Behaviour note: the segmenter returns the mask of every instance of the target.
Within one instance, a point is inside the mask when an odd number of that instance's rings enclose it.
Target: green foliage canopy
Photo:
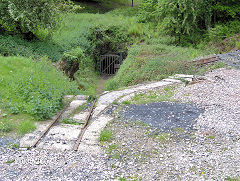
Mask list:
[[[145,22],[150,21],[158,24],[161,29],[168,34],[176,36],[180,39],[186,35],[193,36],[202,31],[208,30],[217,22],[223,22],[235,19],[239,19],[240,9],[240,3],[236,0],[175,0],[145,0],[140,6],[140,10],[139,17],[140,21]]]
[[[28,36],[33,35],[38,38],[42,39],[51,34],[52,30],[56,27],[58,20],[58,9],[55,4],[54,0],[0,0],[0,28],[5,30],[5,31],[24,34],[28,34]]]

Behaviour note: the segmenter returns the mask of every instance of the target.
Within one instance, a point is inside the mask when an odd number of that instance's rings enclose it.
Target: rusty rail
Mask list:
[[[32,148],[36,147],[36,146],[39,142],[48,132],[53,125],[58,121],[61,116],[65,111],[70,104],[74,98],[75,96],[71,98],[65,106],[58,114],[57,116],[52,122],[45,130],[40,136],[33,144],[30,148]]]
[[[218,61],[216,56],[211,56],[211,57],[199,59],[192,62],[195,63],[197,65],[204,65],[216,62],[217,61]]]
[[[82,129],[80,135],[79,135],[75,145],[74,145],[73,149],[74,151],[78,151],[78,148],[80,144],[84,134],[88,126],[89,121],[91,117],[92,113],[94,109],[94,107],[96,103],[96,99],[95,99],[91,107],[88,115],[86,119]]]

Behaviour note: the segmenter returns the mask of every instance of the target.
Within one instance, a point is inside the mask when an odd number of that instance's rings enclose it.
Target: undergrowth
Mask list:
[[[1,108],[9,110],[12,114],[16,114],[20,113],[32,115],[35,119],[40,120],[46,119],[54,115],[57,111],[63,107],[63,96],[69,94],[74,94],[78,93],[77,86],[75,83],[72,83],[52,66],[45,60],[40,61],[36,62],[31,59],[24,58],[18,57],[0,57],[0,90],[1,88],[0,96]]]
[[[120,87],[129,86],[143,82],[150,81],[155,81],[160,80],[166,78],[171,75],[179,73],[182,74],[192,74],[196,71],[194,65],[186,66],[188,62],[197,57],[205,55],[210,54],[210,52],[188,47],[179,47],[172,45],[168,45],[164,43],[158,39],[149,40],[144,43],[135,45],[129,49],[128,56],[126,60],[122,64],[121,68],[115,77],[107,81],[106,86],[106,90],[112,90],[120,88]]]

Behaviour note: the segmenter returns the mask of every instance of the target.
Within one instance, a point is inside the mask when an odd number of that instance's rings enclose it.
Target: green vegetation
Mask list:
[[[161,133],[157,135],[156,138],[157,139],[162,142],[165,142],[170,140],[171,136],[169,133]]]
[[[0,123],[0,133],[7,133],[12,131],[16,131],[20,135],[27,133],[35,129],[34,120],[41,120],[46,119],[52,116],[63,107],[63,96],[69,94],[74,94],[78,93],[77,85],[75,83],[71,82],[60,72],[58,72],[47,60],[34,61],[31,59],[20,57],[0,57],[0,87],[1,91],[0,96],[1,108]]]
[[[228,181],[240,181],[240,178],[233,178],[228,176],[225,180]]]
[[[15,162],[15,159],[10,159],[12,160],[8,160],[6,163],[6,164],[10,164]]]
[[[2,109],[0,116],[0,135],[8,135],[12,133],[10,132],[15,132],[20,136],[24,134],[34,130],[35,128],[34,120],[35,120],[33,116],[26,114],[18,113],[20,114],[11,114],[10,112],[6,111],[4,111],[4,113]]]
[[[18,131],[20,135],[22,135],[30,132],[36,129],[36,127],[34,123],[32,121],[28,120],[23,120],[25,121],[22,121],[19,125]]]
[[[84,119],[82,122],[77,122],[74,120],[70,119],[66,118],[68,119],[65,119],[61,121],[60,122],[60,123],[74,125],[82,125],[84,123]]]
[[[106,142],[110,141],[113,137],[112,132],[109,130],[104,129],[104,131],[103,129],[100,135],[99,140],[101,142]]]
[[[176,101],[172,98],[174,94],[174,86],[168,86],[163,89],[164,90],[156,91],[150,91],[146,93],[141,93],[137,94],[131,99],[131,103],[136,104],[144,104],[154,102],[170,101],[171,102]]]
[[[63,107],[63,96],[67,94],[75,94],[78,92],[76,83],[70,83],[66,77],[65,77],[59,72],[51,65],[45,60],[40,61],[36,62],[30,59],[18,57],[0,57],[0,71],[1,73],[0,78],[1,82],[0,86],[1,90],[0,97],[1,104],[1,108],[8,110],[12,114],[17,114],[19,113],[28,114],[39,120],[45,119],[50,117]]]
[[[38,38],[43,40],[47,38],[52,31],[57,25],[58,19],[59,19],[58,14],[58,9],[54,1],[55,0],[37,0],[33,1],[23,0],[0,0],[0,28],[6,31],[15,33],[19,33],[24,36],[28,39]]]
[[[157,81],[177,73],[191,74],[205,71],[187,63],[196,57],[229,50],[240,47],[240,37],[239,33],[240,23],[239,18],[240,4],[233,0],[221,1],[167,0],[136,0],[134,4],[140,4],[139,7],[130,8],[131,0],[98,1],[90,7],[87,2],[75,3],[69,0],[39,0],[35,1],[19,0],[0,0],[0,104],[1,113],[0,122],[0,133],[15,131],[22,135],[34,129],[34,120],[43,120],[50,117],[63,107],[63,95],[81,93],[90,95],[90,99],[95,97],[100,75],[98,71],[99,67],[99,56],[105,54],[122,53],[125,59],[116,76],[108,80],[105,85],[107,90],[113,90],[148,81]],[[134,97],[132,101],[136,103],[145,103],[155,101],[172,101],[173,90],[164,90],[160,92],[151,92],[145,95],[140,94]],[[223,67],[223,64],[216,64],[208,69]],[[70,78],[72,82],[56,69],[60,69]],[[131,102],[123,102],[124,105]],[[51,66],[53,61],[55,66]]]
[[[107,90],[117,89],[121,87],[128,86],[140,83],[146,81],[160,80],[176,73],[191,74],[195,73],[195,68],[192,66],[186,66],[186,62],[191,60],[196,57],[204,55],[209,54],[209,52],[198,49],[190,48],[178,47],[165,44],[170,44],[171,38],[150,39],[143,43],[139,45],[135,45],[131,48],[129,50],[127,59],[123,63],[121,68],[115,77],[107,81],[106,86]]]

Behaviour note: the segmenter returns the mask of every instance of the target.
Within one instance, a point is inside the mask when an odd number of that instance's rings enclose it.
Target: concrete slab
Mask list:
[[[72,118],[73,120],[80,123],[84,123],[89,113],[90,112],[80,112],[82,113],[75,114]]]

